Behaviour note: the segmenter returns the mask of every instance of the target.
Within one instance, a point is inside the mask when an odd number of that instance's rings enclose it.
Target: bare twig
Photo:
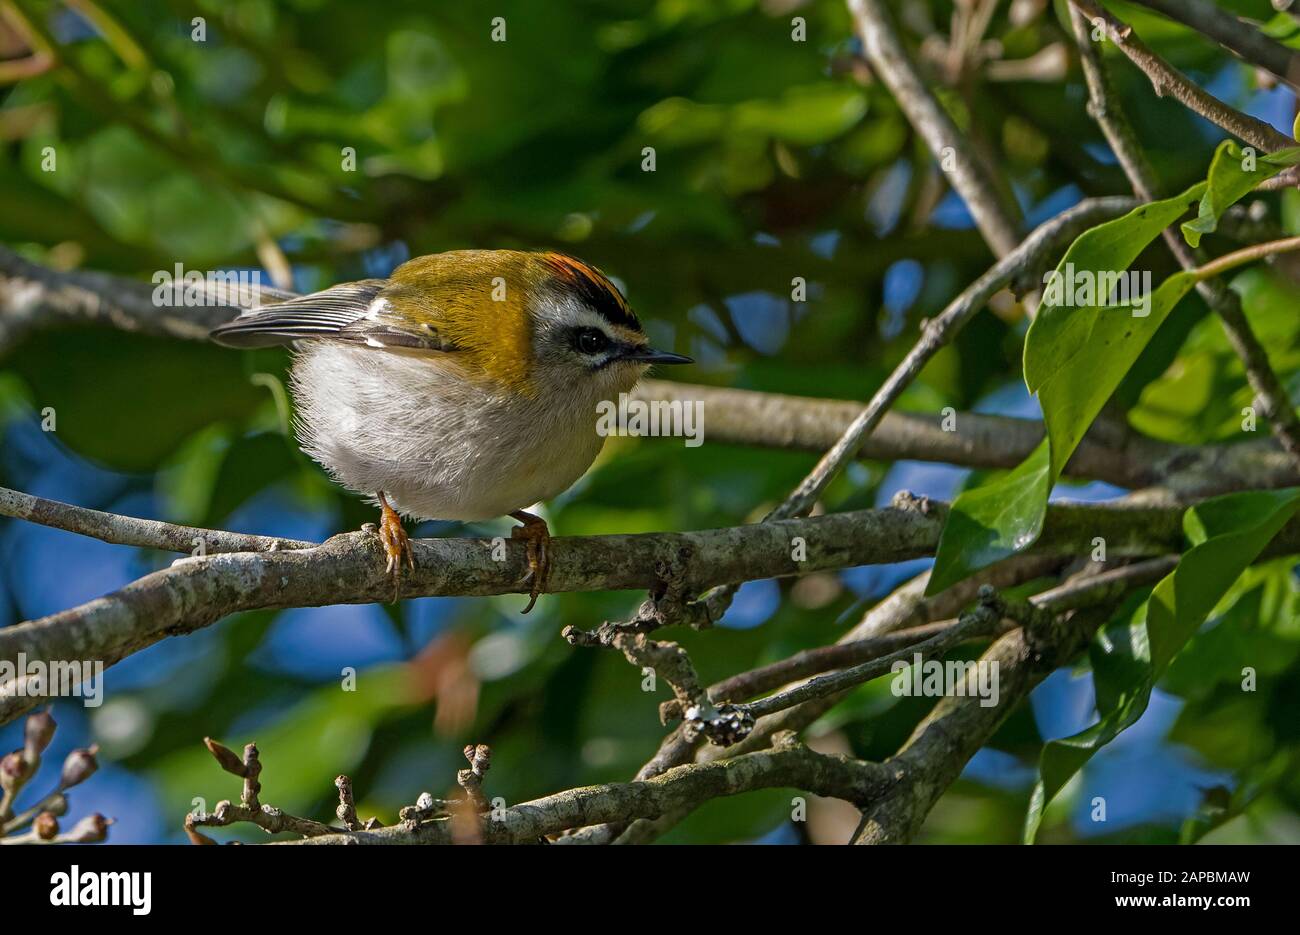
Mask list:
[[[9,516],[87,536],[111,543],[202,555],[210,553],[249,552],[309,548],[315,543],[186,526],[110,513],[47,499],[0,487],[0,516]]]
[[[882,420],[886,412],[939,350],[950,342],[974,314],[983,308],[996,293],[1013,282],[1037,271],[1052,250],[1100,221],[1119,215],[1133,206],[1133,201],[1123,198],[1086,199],[1040,225],[1015,248],[951,302],[940,315],[925,324],[919,340],[876,392],[866,407],[805,479],[771,515],[771,520],[806,514],[830,481],[861,447],[864,440]]]
[[[972,637],[991,633],[1007,613],[1007,606],[992,588],[984,586],[974,609],[962,615],[958,623],[923,641],[869,661],[837,672],[809,680],[789,689],[754,702],[738,706],[756,719],[813,699],[839,693],[885,674],[899,661],[909,662],[916,657],[931,658]]]
[[[1140,5],[1150,8],[1211,38],[1249,63],[1265,69],[1294,88],[1300,89],[1300,54],[1266,35],[1258,29],[1229,12],[1221,9],[1211,0],[1132,0]]]
[[[805,682],[786,691],[737,707],[757,718],[815,698],[836,694],[885,674],[895,663],[919,657],[930,658],[969,638],[993,633],[1003,618],[1010,618],[1022,627],[1043,629],[1052,626],[1057,611],[1109,603],[1116,595],[1139,585],[1153,582],[1168,573],[1177,562],[1171,558],[1161,558],[1091,578],[1087,584],[1053,591],[1028,602],[1015,602],[999,597],[994,589],[986,585],[981,590],[977,604],[954,624],[925,640],[855,666]]]
[[[242,758],[233,751],[210,738],[204,738],[205,745],[223,770],[242,779],[241,802],[237,806],[226,800],[220,801],[211,814],[190,812],[186,815],[184,827],[191,842],[197,844],[211,844],[216,842],[196,830],[201,827],[223,827],[237,823],[251,823],[271,834],[290,832],[306,836],[330,834],[338,830],[320,822],[291,815],[278,808],[259,802],[261,763],[258,749],[254,743],[246,744]]]
[[[67,832],[61,832],[59,818],[66,814],[69,806],[66,791],[90,778],[98,769],[97,746],[74,750],[65,758],[57,784],[34,804],[20,813],[14,811],[18,797],[26,785],[33,779],[58,727],[49,711],[40,711],[29,716],[25,725],[23,747],[0,758],[0,844],[49,843],[92,843],[105,840],[111,821],[96,813],[89,815]]]
[[[491,810],[491,805],[482,789],[482,783],[485,775],[490,766],[491,754],[490,748],[483,744],[470,744],[465,747],[463,752],[470,764],[470,768],[458,771],[457,783],[464,791],[468,800],[472,803],[477,812],[482,813]]]
[[[708,696],[714,702],[742,700],[777,688],[794,680],[879,659],[951,630],[957,623],[949,621],[937,621],[858,640],[833,644],[803,651],[779,661],[729,677],[709,687]],[[1157,580],[1174,567],[1176,558],[1165,557],[1129,565],[1087,578],[1072,581],[1034,596],[1029,603],[1057,613],[1108,602],[1119,593]],[[1008,619],[991,632],[998,633],[1015,625]],[[669,717],[681,716],[679,712],[671,708],[664,712]],[[971,633],[967,638],[978,639],[982,634]]]
[[[1096,0],[1068,0],[1086,16],[1089,24],[1100,23],[1109,39],[1147,76],[1158,96],[1170,95],[1187,107],[1235,136],[1268,153],[1294,145],[1294,141],[1264,122],[1241,112],[1205,91],[1148,47],[1131,28],[1108,11]]]
[[[485,844],[529,843],[587,824],[648,818],[691,810],[712,799],[767,788],[794,788],[863,805],[874,800],[894,778],[875,764],[845,757],[817,753],[784,737],[774,748],[714,763],[681,765],[651,780],[582,787],[498,810],[482,823]],[[368,831],[335,834],[287,843],[331,844],[452,843],[454,822],[435,818]]]
[[[875,71],[888,87],[911,124],[923,138],[969,209],[983,237],[997,256],[1003,257],[1015,249],[1020,240],[1014,208],[1000,196],[987,168],[975,161],[972,148],[927,88],[899,40],[889,16],[880,0],[849,0],[848,5],[866,56]]]

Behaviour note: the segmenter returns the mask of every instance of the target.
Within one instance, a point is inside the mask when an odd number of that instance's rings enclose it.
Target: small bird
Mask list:
[[[399,513],[419,519],[475,521],[508,515],[522,523],[511,534],[527,544],[530,611],[546,583],[549,530],[544,520],[523,508],[563,493],[589,468],[605,441],[596,429],[598,403],[630,391],[652,364],[686,364],[691,358],[650,348],[641,324],[616,286],[592,265],[559,253],[504,250],[461,250],[419,257],[400,265],[388,278],[345,283],[316,293],[249,310],[210,332],[215,342],[240,349],[291,343],[295,349],[291,378],[300,446],[341,484],[380,506],[379,536],[387,556],[387,571],[399,578],[403,561],[414,569],[414,558]]]

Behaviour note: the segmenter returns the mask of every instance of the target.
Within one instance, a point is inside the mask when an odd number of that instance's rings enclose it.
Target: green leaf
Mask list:
[[[1185,271],[1169,276],[1142,306],[1128,305],[1086,310],[1095,314],[1089,336],[1067,365],[1061,367],[1040,386],[1039,395],[1051,449],[1050,477],[1053,484],[1094,420],[1174,307],[1195,285],[1195,276]]]
[[[1185,554],[1178,567],[1155,587],[1149,602],[1148,623],[1154,667],[1158,676],[1205,619],[1247,566],[1251,564],[1300,507],[1300,487],[1280,490],[1240,492],[1214,498],[1186,511],[1183,527],[1194,547]]]
[[[935,562],[927,587],[927,594],[935,593],[961,580],[981,568],[1014,554],[1036,540],[1041,531],[1045,513],[1044,507],[1050,487],[1048,442],[1046,438],[1020,465],[995,481],[962,493],[954,501],[942,531]]]
[[[1292,148],[1261,156],[1252,151],[1248,156],[1234,140],[1225,140],[1217,149],[1208,174],[1206,190],[1201,200],[1197,219],[1183,223],[1182,228],[1186,241],[1193,247],[1199,246],[1201,236],[1216,231],[1218,219],[1225,210],[1261,183],[1279,173],[1283,168],[1300,162],[1300,148]]]
[[[1033,842],[1046,806],[1097,751],[1138,720],[1148,705],[1151,690],[1171,661],[1240,576],[1300,507],[1300,488],[1236,493],[1209,500],[1186,511],[1183,526],[1193,545],[1174,570],[1156,585],[1146,603],[1124,622],[1110,624],[1099,631],[1090,648],[1100,720],[1097,724],[1071,737],[1050,741],[1043,747],[1038,778],[1026,817],[1024,841]]]
[[[1278,12],[1270,19],[1262,24],[1259,28],[1262,33],[1281,42],[1291,39],[1300,31],[1300,25],[1289,12]]]
[[[1062,301],[1073,291],[1065,287],[1079,273],[1097,280],[1105,271],[1126,269],[1143,249],[1204,193],[1204,182],[1173,198],[1143,206],[1120,218],[1091,229],[1075,240],[1053,274],[1058,287],[1048,286],[1037,318],[1027,334],[1024,363],[1026,380],[1031,392],[1055,384],[1042,398],[1049,436],[1021,465],[996,482],[963,493],[953,503],[941,537],[926,593],[934,593],[997,561],[1015,554],[1035,542],[1042,528],[1049,492],[1080,438],[1150,337],[1128,343],[1125,332],[1141,326],[1132,309],[1073,308]],[[1164,287],[1152,297],[1150,318],[1160,318],[1149,330],[1150,334],[1191,284],[1190,277],[1180,274],[1188,284]],[[1055,422],[1046,396],[1059,411]],[[1116,343],[1121,344],[1121,354],[1114,358]]]
[[[1023,361],[1026,385],[1031,393],[1036,393],[1049,378],[1070,361],[1086,342],[1098,313],[1095,307],[1079,308],[1067,303],[1070,296],[1063,287],[1075,277],[1088,276],[1097,280],[1128,268],[1147,246],[1186,211],[1190,204],[1203,196],[1207,186],[1203,181],[1175,197],[1140,206],[1124,216],[1089,229],[1073,242],[1049,279],[1039,311],[1026,337]]]
[[[1039,312],[1026,337],[1023,361],[1026,386],[1039,396],[1047,429],[1047,463],[1044,471],[1037,450],[1006,479],[956,499],[944,529],[927,593],[932,593],[1033,544],[1041,530],[1050,492],[1085,433],[1176,305],[1197,283],[1196,275],[1185,270],[1169,277],[1156,289],[1133,287],[1125,304],[1113,304],[1114,289],[1139,254],[1195,201],[1200,203],[1198,219],[1183,226],[1186,238],[1195,245],[1202,234],[1214,230],[1221,213],[1263,180],[1300,160],[1300,148],[1250,160],[1233,141],[1225,141],[1217,150],[1206,180],[1171,198],[1141,206],[1122,217],[1090,229],[1075,240],[1048,279]]]

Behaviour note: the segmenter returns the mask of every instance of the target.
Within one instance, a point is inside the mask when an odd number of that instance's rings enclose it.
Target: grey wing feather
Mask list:
[[[305,339],[325,339],[362,344],[375,348],[398,347],[429,350],[451,350],[432,328],[423,328],[416,332],[368,315],[373,303],[387,284],[386,280],[372,279],[338,285],[326,290],[246,312],[239,317],[212,330],[210,335],[217,343],[236,348],[252,348],[286,344]]]

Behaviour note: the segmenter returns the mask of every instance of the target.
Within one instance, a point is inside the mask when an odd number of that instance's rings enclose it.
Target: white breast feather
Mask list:
[[[549,392],[536,399],[496,389],[479,380],[465,379],[454,359],[402,354],[326,342],[305,342],[295,359],[292,375],[300,444],[343,485],[370,498],[381,489],[400,512],[417,518],[474,521],[501,516],[557,495],[573,484],[592,463],[604,441],[595,431],[596,405],[609,388],[567,386],[564,392]]]

